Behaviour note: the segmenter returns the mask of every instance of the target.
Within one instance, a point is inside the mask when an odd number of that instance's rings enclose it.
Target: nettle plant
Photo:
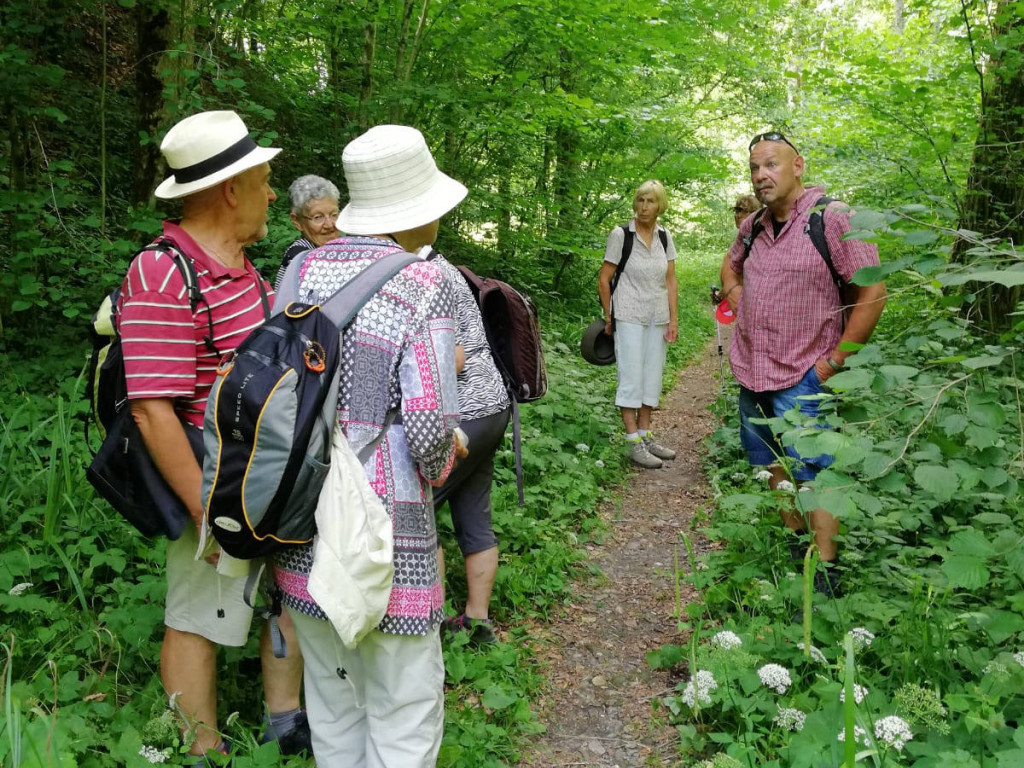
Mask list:
[[[698,757],[758,766],[912,765],[923,768],[1024,765],[1024,501],[1020,492],[1024,441],[1019,372],[1024,322],[997,334],[979,329],[968,311],[978,294],[951,295],[943,286],[1024,283],[1024,272],[1011,253],[983,243],[984,257],[978,264],[948,266],[941,249],[900,257],[858,280],[890,276],[890,308],[872,343],[848,359],[849,369],[833,377],[817,424],[795,410],[770,422],[782,441],[806,455],[833,454],[836,462],[809,488],[770,491],[740,452],[734,405],[722,408],[727,420],[711,444],[712,483],[717,497],[705,535],[722,543],[687,576],[703,593],[704,602],[689,606],[683,627],[694,630],[688,647],[667,646],[651,657],[652,664],[684,669],[676,693],[664,701],[677,721],[684,750]],[[802,562],[790,560],[793,537],[780,524],[778,510],[792,505],[804,513],[821,506],[841,519],[840,566],[844,596],[831,601],[810,589],[816,555],[811,548]],[[894,227],[896,214],[873,214],[877,231]],[[897,233],[911,243],[929,239],[905,230]]]

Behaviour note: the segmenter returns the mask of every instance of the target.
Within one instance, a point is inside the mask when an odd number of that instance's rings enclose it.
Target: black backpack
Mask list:
[[[836,287],[840,303],[844,308],[842,318],[844,327],[851,308],[847,301],[847,289],[849,284],[842,278],[835,266],[825,234],[824,215],[827,205],[837,200],[826,196],[821,196],[816,201],[813,207],[815,208],[809,216],[807,233],[812,243],[822,258],[829,271],[832,281]],[[766,208],[762,207],[755,215],[751,231],[743,240],[744,249],[741,264],[749,257],[753,244],[764,229],[762,218]]]
[[[460,265],[456,267],[467,283],[479,307],[489,347],[497,369],[501,375],[512,404],[513,444],[514,448],[519,506],[525,505],[523,482],[521,443],[521,429],[518,405],[538,400],[546,394],[548,384],[542,348],[540,324],[536,307],[530,298],[503,281],[494,278],[480,277],[467,267]],[[440,254],[432,249],[425,259],[432,260]]]
[[[106,297],[89,324],[93,349],[90,359],[86,390],[90,411],[85,423],[86,442],[89,446],[90,425],[97,427],[104,439],[86,470],[87,479],[100,495],[144,536],[166,535],[169,539],[177,539],[183,531],[188,517],[187,509],[159,472],[149,455],[129,407],[121,338],[117,326],[117,305],[121,290],[119,286]],[[193,316],[205,300],[200,292],[194,264],[168,239],[160,238],[133,255],[132,260],[145,251],[159,251],[171,257],[185,284]],[[198,430],[189,424],[182,424],[198,462],[202,460],[202,438]],[[219,355],[213,340],[212,313],[206,304],[208,332],[204,340],[210,350]],[[265,312],[270,308],[263,293]]]
[[[276,315],[252,332],[220,367],[205,413],[202,499],[210,529],[225,552],[236,558],[249,559],[267,556],[287,545],[309,543],[316,532],[315,511],[330,462],[331,436],[336,423],[341,351],[339,330],[347,328],[363,305],[391,278],[418,257],[400,251],[381,258],[348,281],[340,290],[319,305],[294,301],[302,258],[294,260],[281,281],[281,291],[275,299]],[[364,463],[378,445],[374,442],[357,455]],[[395,419],[389,414],[385,427]]]

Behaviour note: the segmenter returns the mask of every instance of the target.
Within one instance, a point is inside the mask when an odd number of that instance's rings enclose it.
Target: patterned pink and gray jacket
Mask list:
[[[455,324],[451,290],[437,265],[418,261],[404,268],[367,302],[343,336],[338,419],[355,453],[381,436],[389,411],[400,413],[364,467],[369,482],[382,501],[393,521],[395,574],[389,606],[379,629],[389,634],[424,635],[436,628],[443,618],[442,596],[437,557],[437,539],[431,487],[443,484],[454,463],[454,430],[459,422],[454,353]],[[401,249],[388,240],[366,237],[342,237],[312,251],[304,260],[299,275],[299,296],[317,301],[325,300],[369,263]],[[312,545],[284,549],[275,559],[275,578],[282,591],[286,607],[325,621],[326,617],[306,589],[312,564]]]

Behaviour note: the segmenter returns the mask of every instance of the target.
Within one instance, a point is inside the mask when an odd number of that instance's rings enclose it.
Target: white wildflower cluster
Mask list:
[[[828,665],[828,661],[822,651],[813,645],[811,645],[809,649],[809,655],[811,659],[817,663],[824,665]],[[801,651],[805,650],[806,645],[802,642],[799,642],[797,646]]]
[[[688,682],[681,695],[683,702],[692,708],[698,703],[706,705],[711,703],[710,692],[718,687],[718,685],[710,671],[703,670],[699,670],[694,679]]]
[[[799,709],[791,708],[779,708],[777,715],[774,719],[774,723],[785,731],[802,731],[806,720],[806,714]]]
[[[761,667],[758,671],[759,677],[763,685],[770,688],[779,694],[784,694],[792,684],[789,670],[777,664],[770,663]]]
[[[594,461],[594,463],[597,468],[603,468],[605,467],[605,463],[600,459]]]
[[[865,747],[870,747],[870,741],[865,729],[858,725],[854,725],[854,739],[855,743],[861,744]],[[838,735],[837,740],[841,742],[845,742],[845,730],[841,730]]]
[[[877,720],[874,725],[875,738],[900,752],[906,742],[912,739],[913,735],[907,722],[898,716],[890,715]]]
[[[809,486],[802,486],[798,489],[800,493],[808,492],[812,490]]]
[[[729,630],[724,630],[717,633],[712,637],[711,642],[716,645],[725,650],[730,650],[742,646],[742,639],[736,634]]]
[[[747,478],[746,474],[742,472],[736,472],[731,475],[731,480],[736,483],[740,483],[744,482]]]
[[[590,450],[590,446],[584,443],[579,443],[575,445],[576,450],[582,453],[588,453]]]
[[[11,596],[18,596],[34,586],[32,582],[23,582],[13,586],[8,593]]]
[[[782,480],[777,484],[776,489],[780,491],[792,493],[795,491],[795,487],[793,483],[787,480]]]
[[[983,674],[987,675],[991,674],[999,678],[1004,678],[1009,676],[1009,669],[1003,663],[996,661],[990,661],[983,669]]]
[[[869,690],[865,687],[858,684],[854,683],[853,688],[853,694],[855,703],[860,704],[866,697],[869,693]],[[840,690],[840,701],[845,703],[845,685]]]
[[[1024,651],[1020,651],[1012,655],[1015,662],[1019,664],[1020,666],[1024,667]]]
[[[163,751],[159,750],[155,747],[147,745],[143,745],[139,751],[139,755],[146,759],[150,764],[162,764],[168,760],[168,755]]]
[[[847,634],[852,638],[854,651],[858,652],[871,645],[876,636],[864,627],[858,627],[850,630]]]
[[[763,601],[771,601],[775,594],[776,590],[774,585],[770,582],[764,579],[756,578],[751,582],[758,597]]]
[[[755,474],[754,478],[756,481],[766,483],[771,480],[772,476],[771,472],[767,470],[761,470]]]

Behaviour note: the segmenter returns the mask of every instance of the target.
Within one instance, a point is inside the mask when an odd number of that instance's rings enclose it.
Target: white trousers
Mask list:
[[[615,401],[617,407],[639,409],[642,405],[657,407],[660,397],[663,374],[667,351],[667,343],[663,337],[668,324],[659,325],[653,324],[643,325],[616,320],[614,336],[618,384]]]
[[[329,623],[289,609],[304,660],[304,687],[314,755],[318,768],[434,768],[443,735],[444,671],[439,634],[436,630],[425,636],[396,636],[373,630],[352,650],[346,649]]]

